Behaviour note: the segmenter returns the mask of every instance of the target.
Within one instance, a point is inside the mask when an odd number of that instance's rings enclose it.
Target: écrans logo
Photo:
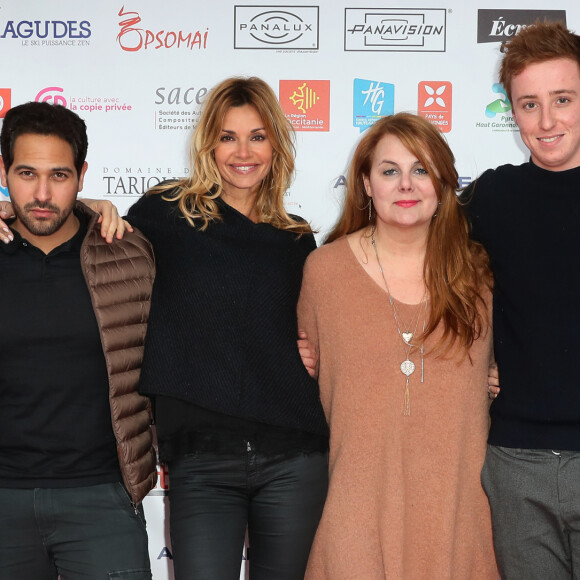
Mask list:
[[[532,24],[538,21],[546,21],[561,22],[566,26],[566,10],[534,10],[502,9],[478,9],[477,43],[501,42],[510,40],[514,36],[524,27]]]

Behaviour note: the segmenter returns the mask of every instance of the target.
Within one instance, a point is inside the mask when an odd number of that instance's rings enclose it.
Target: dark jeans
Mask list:
[[[0,580],[55,580],[59,574],[62,580],[90,579],[151,580],[146,530],[142,509],[136,514],[126,491],[121,482],[94,486],[60,489],[32,489],[28,490],[0,488]]]
[[[482,483],[490,501],[496,556],[502,580],[561,580],[580,579],[580,454],[576,452],[507,448],[489,445],[482,474]]]
[[[328,480],[328,454],[318,452],[290,457],[261,455],[248,443],[248,450],[242,454],[195,453],[176,460],[169,465],[170,481],[170,527],[176,580],[235,580],[239,578],[246,527],[248,527],[250,580],[303,580],[310,549],[322,511],[326,496]]]

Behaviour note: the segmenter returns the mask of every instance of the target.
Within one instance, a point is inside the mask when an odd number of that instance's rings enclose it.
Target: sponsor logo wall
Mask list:
[[[346,166],[359,136],[378,119],[393,112],[408,111],[422,115],[443,132],[455,154],[462,187],[488,168],[507,162],[518,164],[527,160],[505,91],[497,82],[501,43],[510,40],[521,27],[543,18],[563,21],[572,29],[580,32],[580,3],[576,0],[562,0],[555,10],[546,10],[544,0],[508,0],[504,8],[491,8],[487,3],[458,0],[393,3],[374,0],[323,0],[313,3],[282,4],[260,0],[244,3],[227,0],[182,3],[177,0],[104,0],[87,4],[69,0],[0,2],[0,55],[3,69],[0,84],[0,124],[8,108],[33,99],[66,105],[86,120],[89,132],[88,168],[83,195],[112,199],[123,212],[149,188],[163,180],[188,174],[188,139],[199,118],[200,105],[213,85],[231,75],[256,75],[265,79],[278,95],[284,112],[296,130],[297,165],[296,179],[284,198],[289,210],[309,220],[322,238],[336,220],[344,190]],[[165,511],[171,475],[160,466],[158,486],[145,501],[154,579],[172,580],[171,548]],[[240,552],[243,579],[246,564]],[[0,201],[8,192],[0,187]]]

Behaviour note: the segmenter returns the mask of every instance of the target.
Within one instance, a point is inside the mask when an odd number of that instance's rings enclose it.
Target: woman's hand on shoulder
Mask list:
[[[488,397],[492,400],[496,399],[500,392],[499,381],[499,375],[497,365],[494,361],[490,365],[488,369]]]
[[[107,200],[81,199],[78,200],[100,215],[98,221],[101,226],[101,236],[106,239],[107,243],[112,243],[114,237],[118,239],[122,239],[124,235],[125,231],[133,232],[132,226],[125,220],[121,218],[115,205],[111,202]]]
[[[299,352],[303,363],[310,376],[316,379],[318,376],[318,364],[319,358],[318,353],[315,347],[308,339],[305,331],[299,329],[298,334],[299,338],[297,341]]]
[[[0,204],[0,241],[7,244],[13,240],[13,235],[6,223],[2,220],[10,219],[15,217],[11,203],[7,201],[2,201]]]

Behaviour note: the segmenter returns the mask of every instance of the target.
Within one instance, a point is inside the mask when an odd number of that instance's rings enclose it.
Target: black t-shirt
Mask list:
[[[92,485],[121,480],[110,414],[107,370],[98,327],[80,263],[80,248],[88,226],[80,215],[81,227],[75,236],[46,255],[14,232],[15,240],[8,245],[0,244],[0,306],[2,310],[0,338],[0,487],[24,488]]]

